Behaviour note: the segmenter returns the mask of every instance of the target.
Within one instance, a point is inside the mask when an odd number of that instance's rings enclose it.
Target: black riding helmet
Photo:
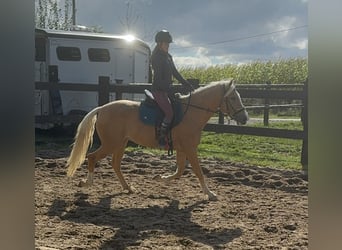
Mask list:
[[[168,31],[166,30],[162,30],[158,32],[157,33],[155,37],[155,42],[158,43],[163,42],[172,43],[172,37]]]

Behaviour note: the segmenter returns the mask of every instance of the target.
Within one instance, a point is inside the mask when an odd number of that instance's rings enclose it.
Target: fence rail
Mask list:
[[[223,125],[223,117],[219,117],[219,124],[214,124],[208,123],[203,130],[219,133],[232,133],[236,134],[260,136],[293,139],[298,139],[302,140],[301,162],[303,171],[307,174],[308,168],[308,153],[307,110],[307,83],[303,84],[283,84],[279,85],[265,84],[239,84],[236,86],[242,98],[257,98],[264,99],[265,106],[253,106],[248,108],[264,108],[264,124],[268,126],[268,113],[270,108],[279,107],[295,107],[302,108],[302,116],[303,130],[294,130],[278,129],[263,127],[253,127],[247,126]],[[102,105],[109,102],[109,93],[116,93],[116,99],[122,99],[122,93],[144,93],[144,89],[151,89],[151,84],[141,83],[137,83],[125,85],[119,84],[110,84],[109,77],[104,77],[100,76],[98,83],[91,84],[71,83],[41,82],[35,82],[35,90],[50,90],[54,89],[70,91],[94,91],[99,93],[98,105]],[[83,117],[82,115],[55,116],[52,115],[48,116],[35,116],[36,123],[79,123]],[[270,105],[268,101],[272,99],[295,100],[301,100],[303,104]],[[184,91],[181,85],[173,85],[174,92],[182,92]]]

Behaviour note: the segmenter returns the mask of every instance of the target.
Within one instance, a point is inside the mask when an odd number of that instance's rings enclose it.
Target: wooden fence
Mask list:
[[[273,99],[277,100],[281,99],[286,100],[301,100],[302,112],[301,118],[303,125],[303,130],[297,130],[279,129],[264,127],[255,127],[245,126],[227,125],[223,124],[223,116],[219,117],[219,124],[208,123],[203,130],[219,133],[228,133],[259,136],[280,138],[297,139],[302,140],[301,162],[304,173],[307,174],[308,170],[308,152],[307,107],[307,82],[303,84],[283,84],[279,85],[265,84],[240,84],[236,86],[242,98],[256,98],[265,100],[265,106],[258,106],[264,110],[264,123],[268,116],[269,109],[273,107],[269,104],[269,100]],[[125,85],[119,84],[110,84],[109,77],[104,77],[100,76],[98,83],[94,84],[67,83],[45,82],[35,82],[35,89],[40,90],[49,90],[53,89],[75,91],[93,91],[98,92],[98,105],[102,105],[109,102],[109,93],[116,93],[116,99],[122,99],[122,93],[144,93],[144,89],[151,89],[151,84],[141,83],[137,83]],[[35,116],[35,123],[79,123],[83,117],[82,115],[70,115],[66,116],[58,115],[51,115],[47,116]],[[174,85],[174,91],[181,92],[183,91],[182,85]]]

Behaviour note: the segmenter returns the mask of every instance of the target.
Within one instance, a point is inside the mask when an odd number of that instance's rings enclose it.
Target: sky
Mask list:
[[[171,0],[76,0],[76,23],[85,26],[100,26],[105,33],[120,34],[127,34],[125,24],[127,24],[126,15],[132,24],[130,33],[150,44],[151,50],[155,46],[154,37],[157,31],[165,29],[171,33],[174,41],[170,47],[169,52],[173,57],[177,66],[188,67],[205,67],[224,64],[241,64],[256,61],[263,61],[293,58],[307,58],[308,50],[308,0]]]

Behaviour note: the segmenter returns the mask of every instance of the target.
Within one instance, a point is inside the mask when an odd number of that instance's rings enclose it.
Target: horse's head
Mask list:
[[[225,93],[222,102],[221,101],[220,111],[235,120],[238,124],[242,124],[242,125],[246,124],[246,123],[248,119],[248,114],[242,102],[240,95],[236,89],[233,79],[229,83],[224,85]]]

